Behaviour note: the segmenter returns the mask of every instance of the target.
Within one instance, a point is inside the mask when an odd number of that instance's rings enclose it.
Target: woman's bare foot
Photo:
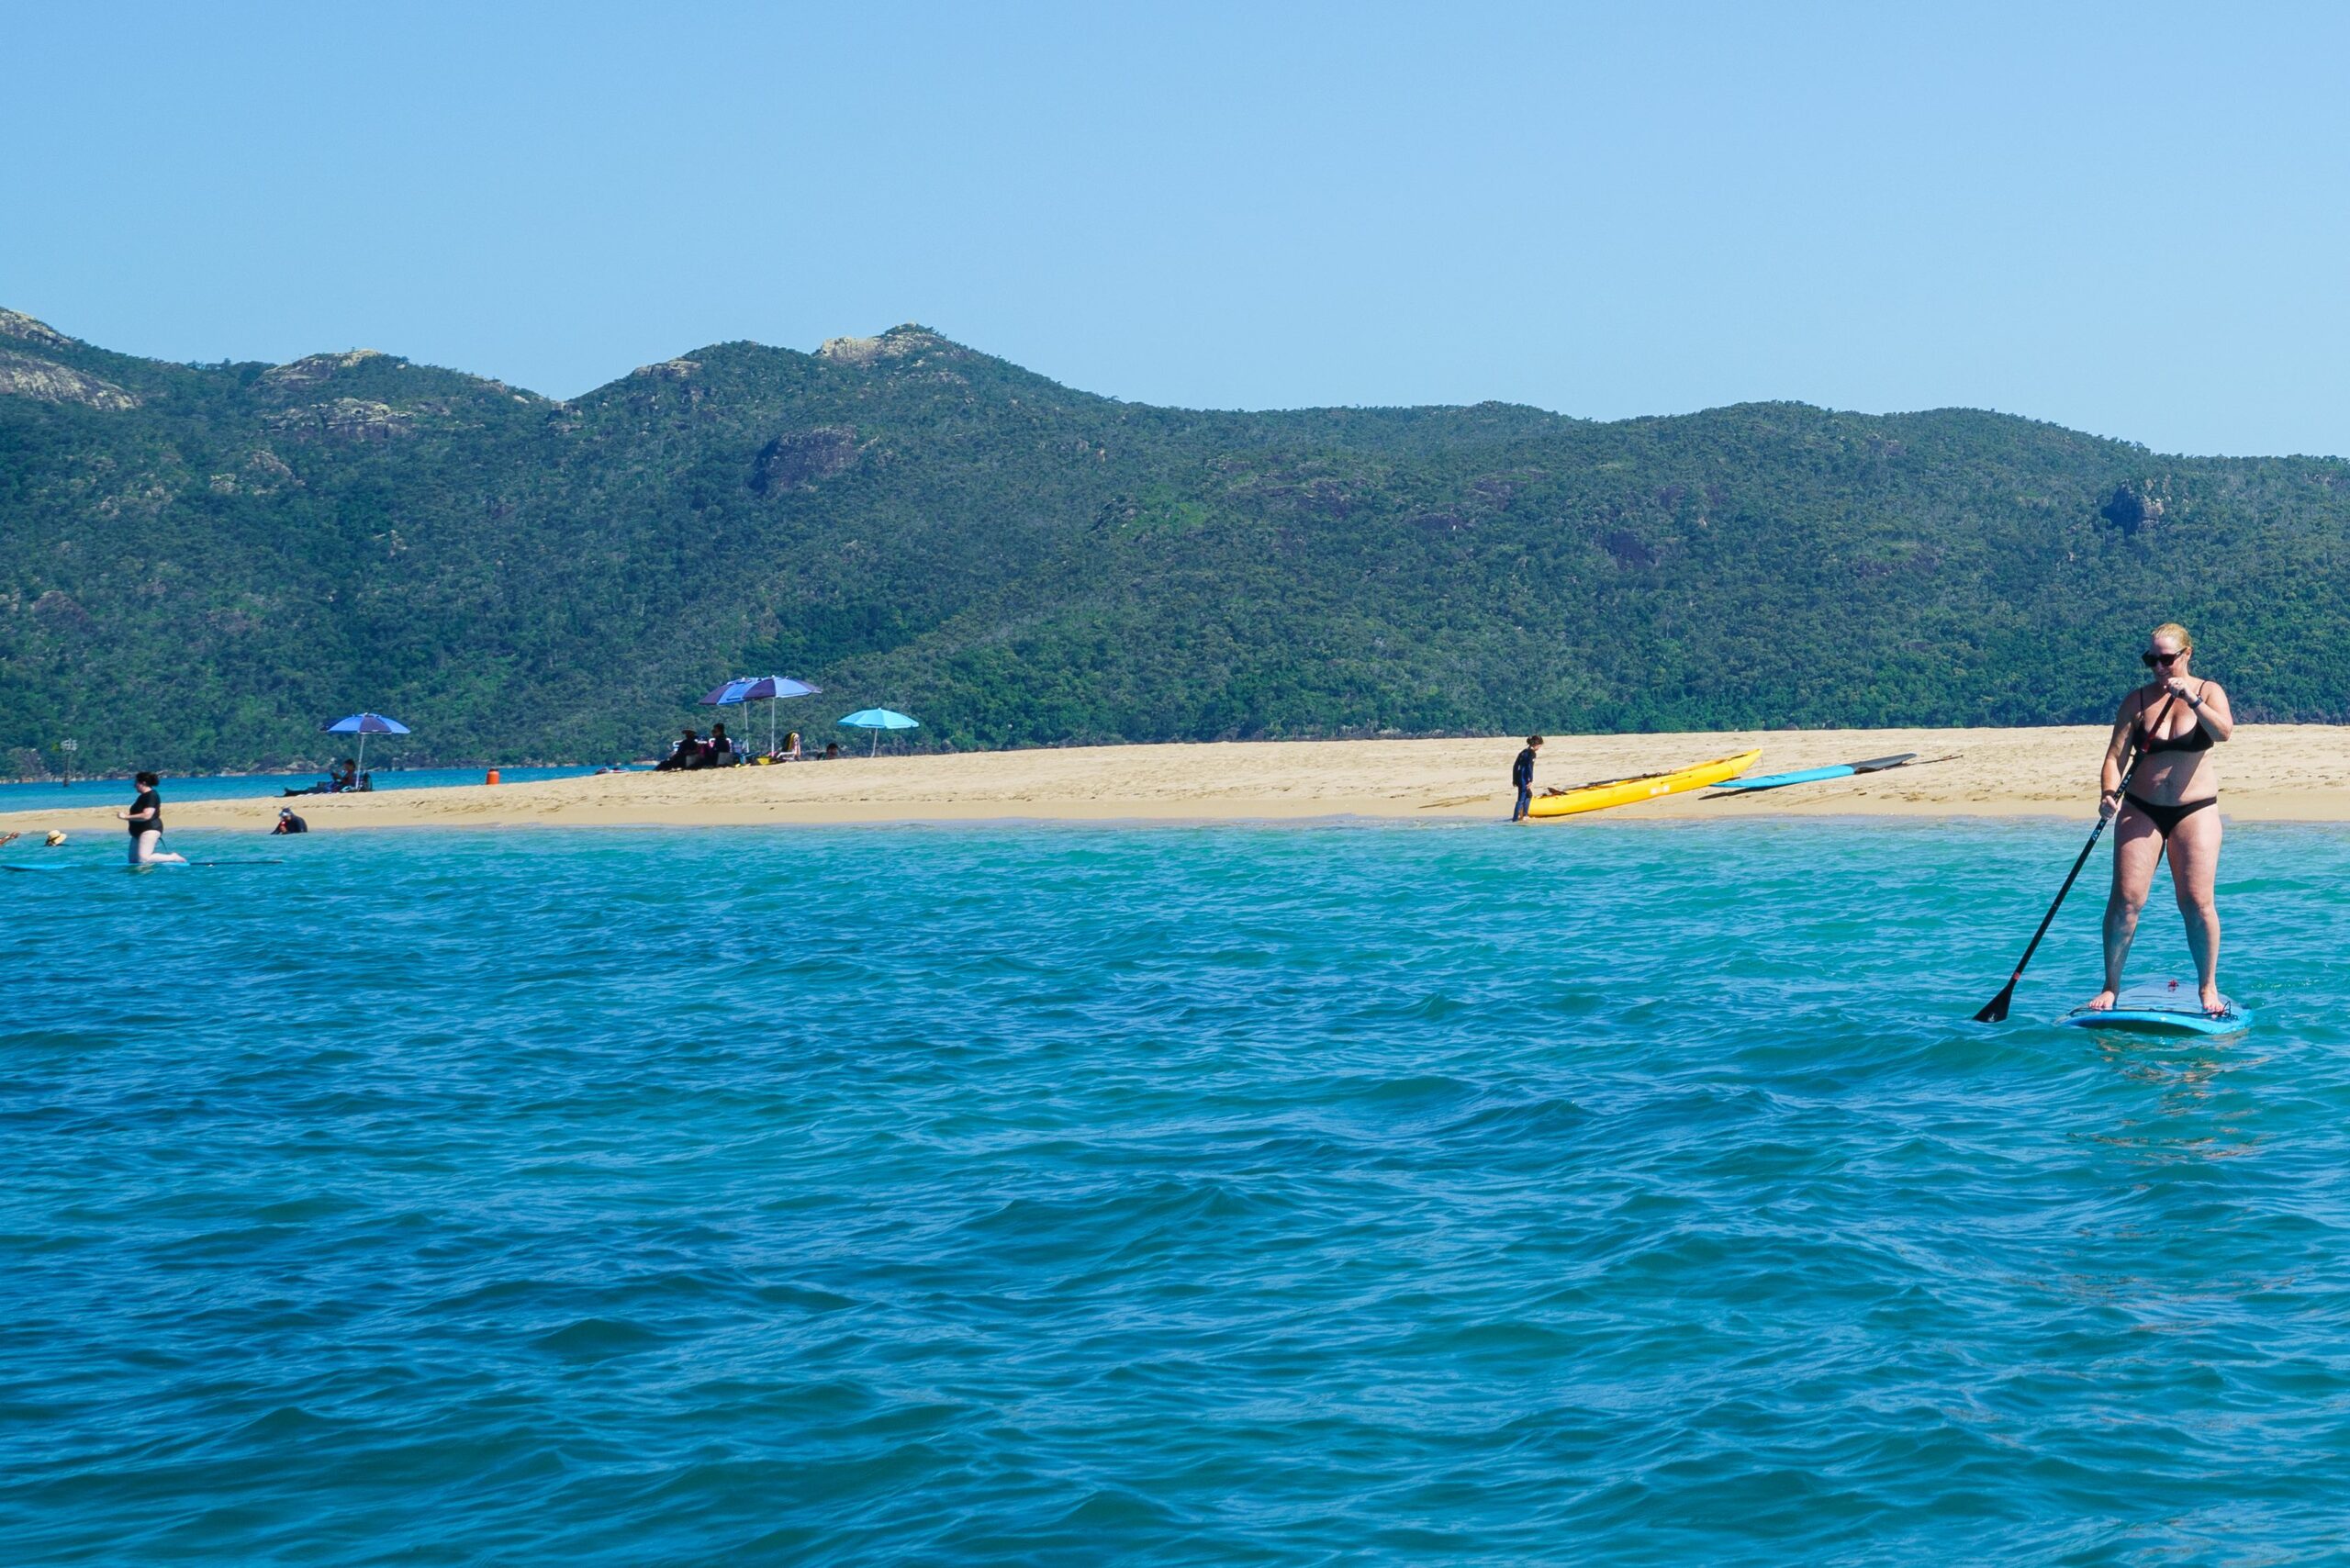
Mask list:
[[[2116,1000],[2116,993],[2113,989],[2108,988],[2101,991],[2084,1006],[2085,1011],[2106,1011],[2113,1009]]]
[[[2227,1010],[2227,1005],[2215,983],[2203,985],[2199,988],[2200,1003],[2203,1010],[2208,1015],[2218,1016],[2224,1014]]]

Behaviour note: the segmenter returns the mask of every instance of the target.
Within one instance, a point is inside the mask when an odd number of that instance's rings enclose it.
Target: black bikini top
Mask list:
[[[2199,722],[2183,735],[2160,739],[2153,736],[2147,728],[2143,712],[2133,728],[2141,756],[2167,753],[2197,753],[2209,750],[2215,744],[2212,735]]]

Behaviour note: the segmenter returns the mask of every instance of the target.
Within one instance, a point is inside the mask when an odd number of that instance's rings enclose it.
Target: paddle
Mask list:
[[[1588,781],[1573,786],[1546,788],[1542,793],[1545,798],[1662,778],[1673,770],[1664,770],[1644,774]]]
[[[1976,1022],[1996,1023],[2006,1020],[2017,984],[2088,858],[2110,822],[2121,813],[2119,804],[2111,814],[2102,814],[2003,989],[1974,1016]],[[2120,789],[2124,795],[2144,754],[2143,750],[2133,756],[2121,778]],[[2153,734],[2164,721],[2177,698],[2174,692],[2152,725],[2144,726],[2143,733]]]

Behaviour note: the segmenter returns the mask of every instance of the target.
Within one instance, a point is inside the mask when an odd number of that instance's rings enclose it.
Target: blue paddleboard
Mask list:
[[[2223,996],[2224,1011],[2215,1015],[2202,1011],[2193,986],[2173,981],[2142,984],[2122,989],[2113,1008],[2094,1012],[2076,1007],[2055,1021],[2062,1025],[2145,1034],[2224,1036],[2243,1033],[2252,1025],[2252,1014]]]
[[[195,860],[177,862],[155,862],[143,865],[129,865],[122,862],[98,863],[84,860],[64,861],[49,864],[0,863],[0,872],[41,873],[80,870],[122,870],[141,871],[165,869],[274,865],[284,864],[278,857],[219,860]]]
[[[1745,792],[1853,776],[1857,774],[1886,770],[1910,762],[1917,754],[1901,754],[1897,756],[1741,779],[1723,784],[1718,790],[1718,793]]]

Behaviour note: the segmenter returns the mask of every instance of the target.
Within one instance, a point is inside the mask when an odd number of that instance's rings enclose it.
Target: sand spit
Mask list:
[[[348,828],[795,824],[995,820],[1231,821],[1355,816],[1421,820],[1506,816],[1506,775],[1520,739],[1505,738],[1136,745],[866,758],[681,774],[608,775],[512,785],[430,789],[303,800],[298,808],[317,832]],[[1732,799],[1677,797],[1606,812],[1608,821],[1848,815],[2088,817],[2103,729],[2091,726],[2018,729],[1736,732],[1554,738],[1543,751],[1538,781],[1551,787],[1664,768],[1761,746],[1760,771],[1777,772],[1907,751],[1946,761]],[[2350,729],[2311,725],[2246,725],[2218,753],[2224,813],[2232,820],[2350,822]],[[275,817],[277,800],[172,802],[168,778],[163,790],[173,828],[264,830]],[[0,814],[0,829],[121,830],[110,814],[129,798],[107,806]]]

